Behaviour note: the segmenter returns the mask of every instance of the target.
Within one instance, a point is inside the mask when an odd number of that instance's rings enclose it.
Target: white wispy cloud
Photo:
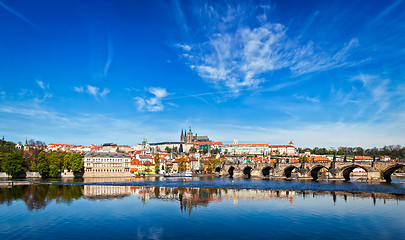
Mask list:
[[[312,97],[299,95],[295,94],[294,96],[296,99],[303,100],[313,103],[319,103],[320,101],[318,97]]]
[[[38,29],[37,25],[36,25],[31,21],[18,12],[13,9],[2,2],[0,2],[0,6],[4,8],[6,10],[20,19],[33,27]]]
[[[36,82],[41,89],[46,90],[44,89],[49,88],[49,85],[47,85],[42,81],[38,79],[36,79]]]
[[[78,92],[79,93],[85,92],[84,91],[84,87],[74,87],[74,91]]]
[[[178,47],[187,52],[188,52],[192,49],[191,46],[184,44],[176,44],[176,47]]]
[[[0,112],[3,113],[22,115],[28,117],[32,119],[49,119],[61,121],[67,121],[67,118],[66,118],[62,116],[58,113],[53,111],[46,110],[42,107],[40,107],[36,105],[31,105],[27,107],[27,103],[25,106],[21,106],[17,104],[17,106],[13,106],[1,105],[0,108]]]
[[[153,97],[146,98],[136,97],[134,98],[135,104],[136,104],[139,111],[156,112],[158,112],[164,110],[164,106],[162,102],[162,99],[169,95],[169,94],[165,88],[156,87],[152,87],[148,89],[148,92],[155,96]]]
[[[108,42],[108,54],[106,62],[104,68],[104,78],[108,77],[107,76],[107,74],[109,70],[113,60],[114,53],[114,49],[111,39],[109,39]]]
[[[207,25],[203,27],[204,35],[194,39],[192,44],[177,44],[176,46],[183,49],[182,55],[191,69],[195,70],[202,78],[219,87],[224,87],[236,93],[242,89],[255,89],[262,83],[271,79],[263,77],[264,73],[284,69],[288,69],[293,76],[296,76],[356,64],[347,60],[351,50],[359,45],[359,39],[352,38],[339,49],[334,51],[324,50],[313,42],[301,42],[297,39],[288,36],[288,27],[280,23],[270,21],[265,11],[253,17],[260,19],[254,26],[247,20],[251,9],[245,9],[239,6],[235,7],[229,6],[223,9],[206,5],[196,22],[201,22]]]
[[[363,111],[370,107],[377,110],[372,112],[377,115],[386,110],[390,106],[391,102],[391,97],[396,97],[396,95],[390,88],[390,79],[384,78],[379,75],[363,74],[363,73],[355,76],[350,80],[355,81],[359,81],[362,83],[364,91],[357,91],[357,95],[356,98],[360,100],[362,107]]]
[[[101,92],[101,89],[100,88],[95,86],[88,85],[85,87],[81,87],[83,86],[78,87],[74,87],[73,90],[79,93],[83,93],[85,92],[92,96],[97,100],[99,100],[100,97],[104,97],[111,91],[107,88],[104,88]]]

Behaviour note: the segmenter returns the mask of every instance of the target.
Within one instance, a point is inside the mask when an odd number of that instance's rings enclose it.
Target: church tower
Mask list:
[[[183,128],[181,131],[181,133],[180,142],[184,142],[185,141],[183,132]]]
[[[191,130],[191,125],[189,128],[189,132],[187,134],[186,139],[186,143],[192,143],[193,141],[193,134]]]

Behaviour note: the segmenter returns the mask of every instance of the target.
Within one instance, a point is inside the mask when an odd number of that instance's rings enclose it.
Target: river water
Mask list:
[[[0,239],[169,239],[405,239],[405,185],[400,183],[385,184],[313,182],[216,179],[176,179],[152,178],[139,180],[117,179],[61,182],[57,180],[38,185],[16,186],[9,188],[0,188]]]

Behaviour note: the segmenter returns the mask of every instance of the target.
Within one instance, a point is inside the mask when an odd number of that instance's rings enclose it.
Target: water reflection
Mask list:
[[[47,205],[53,201],[57,203],[69,203],[82,197],[89,200],[110,199],[117,199],[126,197],[131,195],[141,200],[145,206],[150,198],[151,199],[178,201],[180,206],[181,211],[190,211],[194,208],[208,206],[210,203],[231,200],[235,205],[240,201],[264,201],[272,199],[276,199],[282,201],[289,201],[292,205],[296,197],[308,200],[322,196],[329,198],[335,202],[339,199],[345,201],[349,198],[358,198],[369,199],[375,203],[377,199],[384,199],[384,204],[386,199],[405,200],[405,194],[375,193],[358,193],[321,191],[298,191],[276,190],[254,189],[232,189],[210,188],[174,187],[129,186],[99,185],[58,185],[42,184],[44,185],[18,186],[10,188],[0,188],[0,205],[11,205],[13,201],[22,200],[26,205],[29,211],[44,209]]]
[[[130,187],[126,186],[122,186],[106,185],[108,186],[102,185],[84,185],[84,189],[83,196],[84,196],[91,199],[111,199],[122,198],[130,195],[131,194]]]
[[[18,200],[23,200],[30,211],[44,209],[50,202],[55,201],[58,203],[68,203],[81,198],[83,191],[83,186],[75,185],[56,185],[44,184],[42,185],[16,186],[9,188],[0,188],[0,204],[3,205],[4,204],[11,205],[13,201]]]

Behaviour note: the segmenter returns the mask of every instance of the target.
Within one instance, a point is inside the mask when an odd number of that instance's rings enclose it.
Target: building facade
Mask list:
[[[84,168],[85,172],[83,177],[127,177],[131,176],[130,171],[131,162],[131,158],[128,154],[113,152],[89,152],[84,155]]]
[[[288,156],[296,155],[298,154],[297,150],[294,146],[294,145],[291,140],[291,142],[287,145],[280,145],[258,144],[233,144],[223,145],[222,148],[222,153],[229,155],[241,156],[246,155],[269,156],[267,155],[290,155]]]

